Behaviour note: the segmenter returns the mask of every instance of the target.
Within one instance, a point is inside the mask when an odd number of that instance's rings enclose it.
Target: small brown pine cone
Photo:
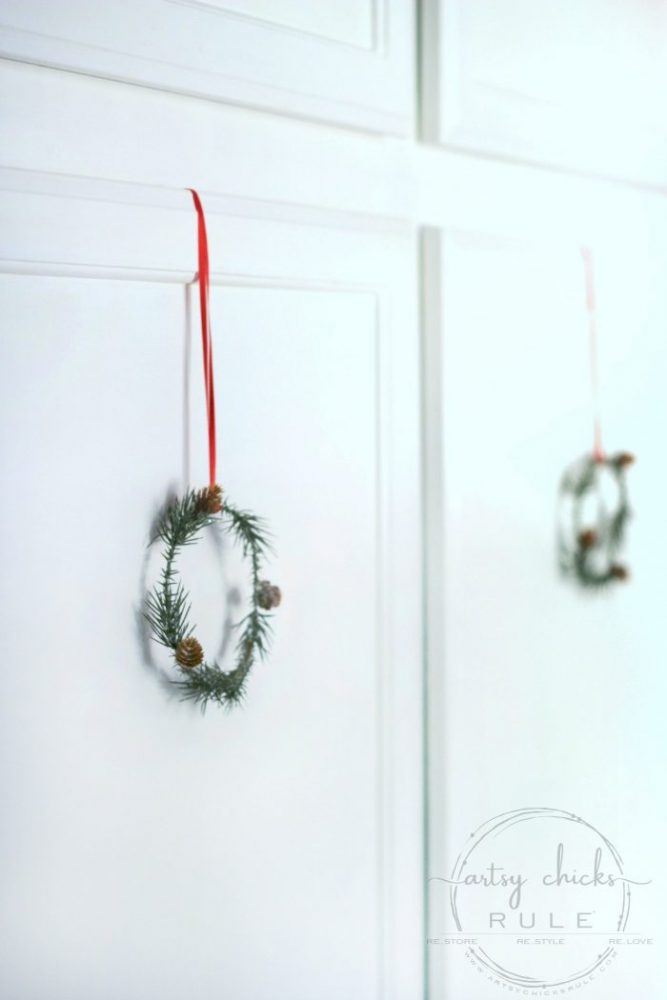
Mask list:
[[[595,545],[597,541],[597,534],[594,529],[589,528],[581,532],[578,537],[579,546],[583,549],[589,549]]]
[[[629,573],[628,568],[620,564],[612,564],[610,571],[613,578],[619,581],[627,581],[629,578]]]
[[[620,452],[615,456],[614,461],[617,466],[621,468],[625,468],[631,465],[636,461],[636,457],[631,452]]]
[[[281,603],[282,595],[279,587],[271,584],[269,580],[265,580],[260,582],[257,592],[257,604],[264,610],[271,610],[278,607]]]
[[[201,645],[197,639],[193,637],[186,637],[179,642],[175,651],[175,658],[178,664],[184,669],[193,669],[198,666],[203,662],[203,650]]]
[[[272,607],[277,608],[281,604],[282,598],[282,594],[280,588],[276,585],[272,585],[271,590]]]
[[[214,514],[221,512],[222,508],[222,489],[218,484],[200,489],[196,496],[196,508],[199,513]]]

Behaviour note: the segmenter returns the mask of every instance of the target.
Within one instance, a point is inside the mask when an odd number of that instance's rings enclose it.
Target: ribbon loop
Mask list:
[[[596,462],[605,462],[605,454],[602,443],[601,420],[600,414],[597,336],[596,304],[593,262],[591,250],[584,246],[581,250],[585,274],[585,285],[590,345],[591,384],[593,400],[593,415],[594,433],[593,456]]]
[[[198,266],[197,279],[199,287],[203,363],[207,418],[208,435],[209,479],[211,488],[216,485],[216,428],[212,340],[210,322],[209,291],[210,278],[207,231],[205,217],[202,202],[196,190],[188,188],[192,196],[198,220]]]

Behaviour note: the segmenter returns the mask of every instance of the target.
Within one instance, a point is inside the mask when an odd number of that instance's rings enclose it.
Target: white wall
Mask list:
[[[667,309],[660,276],[667,252],[665,135],[652,116],[663,66],[646,39],[663,38],[661,21],[625,2],[608,5],[636,72],[621,115],[585,143],[572,116],[573,89],[558,69],[574,12],[542,30],[517,0],[488,38],[489,4],[422,4],[424,143],[416,123],[415,10],[409,0],[340,4],[195,3],[60,4],[1,0],[0,41],[3,360],[4,560],[3,834],[0,840],[4,911],[1,992],[14,1000],[182,998],[415,1000],[424,989],[424,877],[451,865],[462,835],[495,813],[539,800],[579,811],[657,877],[665,807],[653,788],[665,760],[661,732],[661,393],[667,361],[662,335]],[[149,520],[169,487],[205,479],[204,425],[195,306],[185,291],[196,270],[194,213],[185,186],[201,190],[209,218],[221,480],[235,500],[270,517],[279,552],[269,571],[284,589],[273,656],[254,676],[242,711],[204,716],[166,697],[135,629]],[[577,248],[585,241],[597,258],[606,432],[611,446],[635,449],[632,585],[591,606],[554,578],[552,501],[561,467],[590,442],[584,327]],[[221,605],[244,577],[232,553],[202,547],[187,565],[198,618],[210,642],[217,641]],[[484,999],[498,990],[471,977],[467,964],[430,948],[432,997]],[[626,957],[598,997],[661,996],[657,968],[649,954]],[[602,83],[590,100],[605,113],[611,45],[583,26],[575,69],[597,66]],[[428,845],[423,852],[423,629],[428,657]],[[660,936],[656,892],[643,896],[642,929]],[[419,418],[425,428],[425,524],[422,518]],[[589,0],[591,25],[605,16],[605,0]],[[517,24],[533,39],[516,53]],[[428,361],[422,393],[420,331]],[[438,932],[436,897],[428,931]]]

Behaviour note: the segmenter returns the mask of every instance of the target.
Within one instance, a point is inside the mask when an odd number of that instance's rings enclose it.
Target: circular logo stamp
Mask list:
[[[627,933],[635,886],[648,884],[627,877],[620,854],[608,838],[587,821],[574,813],[548,808],[525,808],[498,815],[475,830],[458,856],[449,878],[438,876],[431,878],[448,892],[454,931],[449,937],[460,935],[467,939],[467,958],[501,983],[510,984],[518,992],[538,993],[559,987],[580,986],[596,977],[614,958]]]

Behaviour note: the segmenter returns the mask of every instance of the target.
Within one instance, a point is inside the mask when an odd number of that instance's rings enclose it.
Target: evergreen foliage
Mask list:
[[[563,475],[560,488],[561,514],[558,537],[559,564],[562,572],[574,578],[583,587],[589,589],[602,589],[615,582],[628,580],[628,569],[618,561],[625,539],[627,526],[631,516],[625,471],[634,461],[634,456],[625,451],[608,458],[599,458],[588,454],[568,468]],[[616,503],[610,508],[605,501],[602,486],[602,476],[609,474],[616,489]],[[584,523],[585,508],[590,507],[591,497],[595,503],[595,518]]]
[[[225,500],[219,512],[211,513],[210,490],[189,491],[184,497],[168,501],[159,518],[155,536],[150,543],[162,542],[163,564],[161,574],[154,588],[146,595],[144,613],[154,639],[172,651],[180,676],[176,682],[184,699],[197,702],[204,711],[209,702],[230,707],[243,699],[246,680],[255,661],[268,655],[271,633],[271,615],[266,613],[258,602],[262,561],[270,550],[269,537],[264,521],[248,511],[238,509]],[[250,611],[235,627],[239,630],[234,668],[225,673],[216,662],[186,668],[179,663],[176,652],[183,640],[193,638],[194,626],[190,624],[191,602],[175,567],[179,552],[186,546],[197,543],[204,529],[220,527],[229,532],[250,563],[251,591]]]

